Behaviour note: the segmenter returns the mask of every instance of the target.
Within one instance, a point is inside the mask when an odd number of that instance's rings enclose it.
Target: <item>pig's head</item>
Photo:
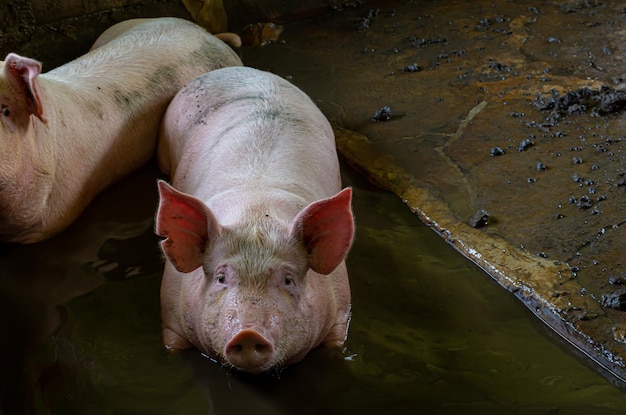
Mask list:
[[[351,209],[351,189],[345,189],[333,197],[317,201],[307,206],[289,223],[282,223],[262,208],[235,226],[221,226],[210,209],[195,197],[179,192],[160,180],[160,203],[157,215],[156,232],[167,239],[160,244],[169,262],[163,278],[181,279],[162,287],[163,336],[166,347],[176,349],[194,347],[228,366],[252,373],[257,373],[291,364],[301,359],[312,349],[321,344],[342,344],[345,337],[348,322],[350,294],[344,260],[353,239],[354,227]]]
[[[0,64],[0,240],[27,240],[33,235],[28,235],[39,223],[52,183],[50,164],[53,160],[51,138],[36,135],[36,124],[46,123],[43,109],[41,88],[38,79],[41,69],[41,64],[34,60],[10,53]]]

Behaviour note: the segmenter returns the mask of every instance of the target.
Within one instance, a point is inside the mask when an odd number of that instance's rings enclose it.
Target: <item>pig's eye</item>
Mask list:
[[[3,116],[7,117],[11,115],[11,111],[10,110],[6,105],[2,105],[0,108],[0,112]]]
[[[290,277],[286,277],[285,276],[284,281],[285,286],[292,286],[294,283],[294,279]]]
[[[224,284],[226,279],[226,277],[224,273],[220,273],[216,275],[216,277],[217,281],[221,284]]]

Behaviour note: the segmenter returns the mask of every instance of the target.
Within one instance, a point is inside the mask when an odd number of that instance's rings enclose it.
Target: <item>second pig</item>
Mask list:
[[[177,18],[130,19],[113,26],[103,33],[90,52],[47,73],[41,73],[41,62],[11,52],[0,65],[0,220],[0,242],[32,243],[46,239],[60,232],[72,223],[98,193],[145,163],[154,156],[158,126],[167,105],[180,88],[202,73],[225,66],[242,65],[238,55],[220,40],[193,23]]]

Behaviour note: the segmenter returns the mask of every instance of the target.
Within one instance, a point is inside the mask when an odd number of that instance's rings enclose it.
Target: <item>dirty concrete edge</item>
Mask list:
[[[575,274],[567,265],[532,255],[513,245],[499,236],[489,235],[478,229],[473,228],[455,216],[447,205],[401,167],[397,165],[389,154],[382,154],[366,136],[333,124],[338,151],[348,164],[374,184],[395,194],[426,224],[465,257],[481,268],[501,286],[512,293],[528,307],[531,312],[577,351],[581,352],[598,365],[599,372],[619,387],[626,387],[626,366],[619,352],[612,349],[610,339],[592,338],[579,323],[588,319],[599,318],[605,319],[609,328],[611,323],[603,308],[580,285],[575,278]]]

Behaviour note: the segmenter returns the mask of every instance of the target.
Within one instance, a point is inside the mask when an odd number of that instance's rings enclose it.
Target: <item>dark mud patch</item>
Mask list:
[[[598,91],[590,88],[581,88],[561,95],[556,91],[552,97],[546,97],[540,96],[535,99],[534,104],[541,111],[549,111],[554,123],[564,116],[588,113],[594,116],[600,116],[621,113],[626,106],[626,93],[617,90],[608,86],[602,86]]]

